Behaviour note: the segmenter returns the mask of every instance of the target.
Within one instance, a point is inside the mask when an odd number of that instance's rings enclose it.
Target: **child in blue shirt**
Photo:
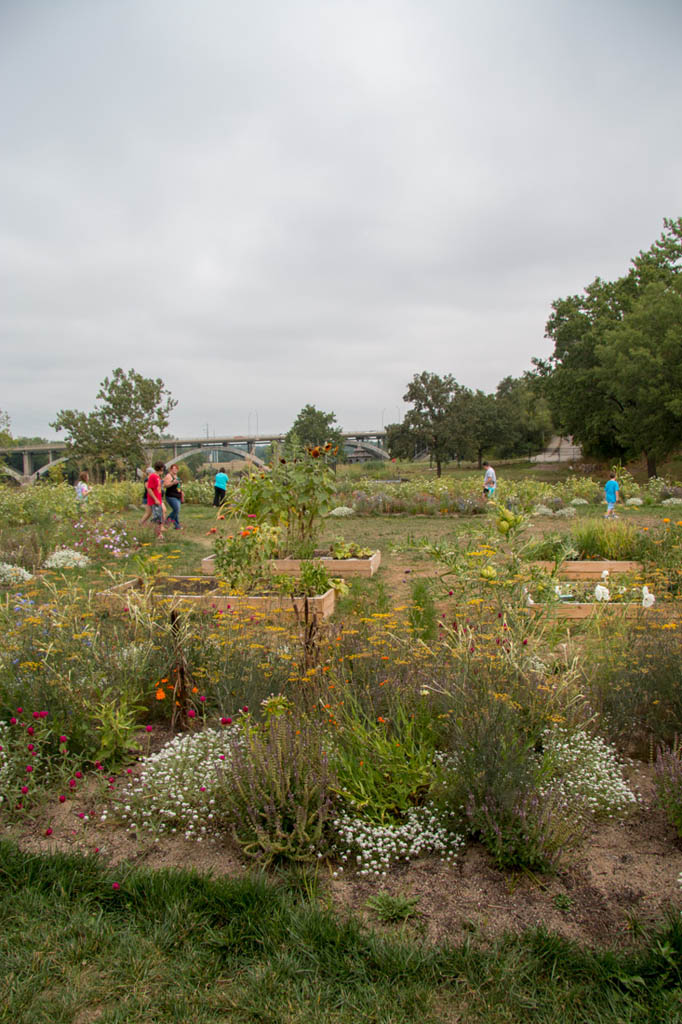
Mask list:
[[[609,479],[606,483],[604,488],[607,505],[607,511],[604,518],[615,518],[615,505],[620,500],[619,491],[619,485],[616,479],[616,474],[612,472]]]

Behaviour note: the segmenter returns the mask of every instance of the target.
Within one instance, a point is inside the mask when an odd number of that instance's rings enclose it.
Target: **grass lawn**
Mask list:
[[[485,946],[466,941],[458,946],[425,944],[402,924],[377,932],[332,912],[320,899],[314,877],[293,873],[268,880],[261,876],[219,880],[179,870],[152,871],[107,868],[95,858],[27,856],[5,841],[0,844],[0,885],[4,922],[0,935],[0,1021],[16,1024],[114,1024],[152,1022],[299,1024],[430,1024],[462,1021],[492,1024],[524,1021],[548,1024],[655,1024],[682,1020],[682,926],[678,917],[656,935],[644,936],[636,949],[627,953],[594,953],[538,929]]]

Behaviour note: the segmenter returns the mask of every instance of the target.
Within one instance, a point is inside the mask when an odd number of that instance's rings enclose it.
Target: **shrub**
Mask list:
[[[43,567],[47,569],[52,569],[85,568],[90,565],[90,559],[85,555],[70,548],[61,548],[53,552],[43,563]]]
[[[632,629],[611,644],[601,648],[599,660],[584,662],[587,694],[593,707],[600,717],[600,729],[610,739],[633,755],[647,757],[651,749],[661,744],[671,744],[676,734],[682,733],[682,691],[680,679],[681,644],[675,629],[650,629],[643,633]]]
[[[21,567],[16,565],[12,565],[4,562],[0,562],[0,585],[5,586],[14,586],[28,582],[33,579],[33,575]]]
[[[120,816],[130,830],[155,832],[184,833],[184,838],[199,841],[220,835],[220,828],[215,815],[216,796],[222,785],[222,767],[241,740],[241,735],[235,728],[222,730],[206,729],[198,733],[177,736],[159,751],[142,760],[140,771],[117,796],[114,803],[115,813]]]
[[[234,836],[246,855],[264,866],[280,861],[310,862],[328,850],[329,820],[332,814],[336,780],[328,762],[326,744],[320,731],[311,725],[283,715],[270,715],[263,727],[245,727],[243,744],[233,747],[231,757],[226,760],[216,795],[217,812],[231,827]]]
[[[655,768],[655,784],[658,803],[663,809],[669,822],[676,830],[678,835],[682,837],[682,747],[677,737],[672,746],[659,746],[656,753]]]
[[[550,786],[557,788],[570,806],[583,805],[586,813],[593,817],[621,815],[637,804],[637,797],[627,784],[623,776],[623,766],[614,747],[606,743],[600,736],[591,736],[582,729],[571,731],[561,728],[555,728],[545,733],[540,768],[541,774],[551,779]]]
[[[407,809],[403,821],[377,824],[341,811],[334,819],[333,826],[336,833],[334,850],[341,862],[339,872],[343,871],[345,866],[355,866],[360,875],[375,878],[385,877],[391,866],[399,860],[409,861],[425,854],[436,854],[444,863],[453,864],[464,843],[463,838],[451,830],[443,813],[439,813],[432,805]]]
[[[374,701],[365,693],[365,706],[350,688],[345,688],[333,712],[334,730],[330,747],[330,758],[338,779],[338,793],[353,815],[382,824],[392,820],[400,820],[414,804],[422,803],[430,786],[436,737],[433,721],[427,706],[405,700],[405,694],[394,696],[383,714],[378,713]]]

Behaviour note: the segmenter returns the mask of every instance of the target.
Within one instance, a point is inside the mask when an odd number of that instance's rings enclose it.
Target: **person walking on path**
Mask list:
[[[147,493],[147,503],[148,507],[151,511],[151,523],[155,527],[157,540],[160,540],[163,536],[164,512],[161,487],[161,474],[165,467],[163,462],[158,462],[154,464],[153,470],[147,479],[146,487]]]
[[[496,487],[496,474],[494,468],[486,460],[483,464],[485,471],[483,486],[483,494],[485,498],[492,499],[494,495]]]
[[[182,500],[183,502],[182,489],[182,485],[178,475],[178,468],[177,464],[173,464],[163,479],[163,486],[165,490],[165,499],[171,510],[166,521],[173,524],[174,529],[178,530],[182,528],[180,524],[179,516]]]
[[[147,483],[149,477],[154,471],[152,466],[148,466],[145,471],[143,482],[143,494],[142,503],[145,510],[141,520],[140,521],[140,525],[144,525],[151,517],[152,507],[148,504]]]
[[[611,472],[609,480],[605,484],[604,489],[607,506],[607,510],[604,517],[608,519],[616,518],[615,507],[620,500],[620,489],[617,481],[615,472]]]
[[[215,475],[214,486],[214,492],[213,507],[220,507],[225,500],[227,485],[229,481],[229,478],[222,466]]]

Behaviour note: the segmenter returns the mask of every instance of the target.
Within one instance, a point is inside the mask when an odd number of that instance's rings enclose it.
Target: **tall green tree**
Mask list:
[[[336,421],[335,412],[326,413],[317,409],[314,405],[308,404],[301,409],[287,435],[285,443],[289,445],[296,442],[305,447],[312,447],[329,443],[336,445],[342,445],[341,427]]]
[[[13,444],[13,440],[11,432],[11,423],[9,415],[4,411],[0,409],[0,447],[9,447]]]
[[[495,395],[496,441],[495,445],[496,453],[502,458],[509,458],[541,449],[552,432],[553,426],[550,408],[547,400],[531,378],[526,375],[519,378],[505,377],[498,384]]]
[[[597,348],[599,363],[598,377],[603,388],[611,394],[617,404],[614,420],[615,438],[628,456],[644,455],[649,476],[656,475],[658,463],[682,446],[682,279],[674,278],[668,283],[663,280],[653,281],[645,286],[626,317],[605,334],[603,342]]]
[[[587,452],[602,457],[633,457],[642,454],[646,455],[649,474],[655,472],[656,460],[671,450],[669,436],[659,416],[657,429],[652,418],[647,416],[651,430],[658,430],[657,436],[637,430],[637,421],[646,416],[647,403],[644,397],[642,376],[662,336],[652,305],[666,297],[666,338],[672,338],[677,307],[674,297],[682,269],[682,218],[664,221],[663,234],[651,247],[634,258],[628,274],[612,282],[595,279],[581,294],[554,301],[545,334],[554,342],[554,352],[548,360],[534,360],[537,374],[544,380],[545,392],[558,428],[564,433],[572,434]],[[675,347],[669,341],[660,352],[668,379],[675,379]],[[628,373],[627,358],[636,360]]]
[[[92,412],[87,414],[76,410],[61,410],[50,425],[58,431],[64,430],[69,451],[73,456],[95,468],[122,473],[129,472],[145,462],[148,450],[157,445],[169,422],[170,413],[177,403],[171,396],[161,379],[146,378],[131,369],[127,373],[118,368],[101,383],[96,399],[98,404]]]
[[[442,377],[425,371],[414,376],[403,397],[404,401],[412,404],[412,408],[407,411],[400,426],[390,425],[387,431],[387,443],[391,454],[397,457],[405,455],[412,447],[412,454],[425,449],[435,462],[437,475],[441,476],[443,464],[456,455],[454,400],[456,396],[461,396],[466,390],[449,374]]]

